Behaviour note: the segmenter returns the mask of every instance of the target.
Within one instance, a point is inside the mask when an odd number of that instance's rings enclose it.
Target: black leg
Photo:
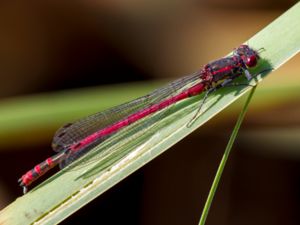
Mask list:
[[[190,128],[198,118],[200,114],[201,110],[202,107],[207,99],[208,95],[218,89],[215,87],[212,88],[206,91],[205,95],[202,101],[201,102],[200,106],[199,106],[197,111],[191,120],[188,122],[187,127],[188,128]]]
[[[233,83],[234,78],[232,79],[228,79],[226,80],[222,83],[217,86],[210,89],[206,91],[205,95],[197,111],[191,120],[188,122],[187,127],[187,128],[191,127],[198,118],[201,111],[202,107],[207,99],[208,95],[213,92],[222,87],[239,86],[245,86],[254,87],[257,85],[252,85],[248,83]],[[267,72],[273,70],[273,68],[269,69],[266,69],[254,75],[251,75],[249,71],[246,68],[244,71],[246,78],[250,81],[259,75],[265,72]],[[249,77],[250,79],[250,80],[248,79]]]
[[[257,85],[253,85],[246,83],[229,83],[231,84],[226,84],[224,87],[241,86],[245,86],[254,87]]]

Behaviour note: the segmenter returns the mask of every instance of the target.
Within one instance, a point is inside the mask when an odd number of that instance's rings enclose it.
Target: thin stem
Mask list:
[[[256,89],[256,86],[252,88],[250,93],[240,114],[232,133],[220,163],[213,182],[203,210],[201,216],[199,223],[199,225],[204,225],[209,211],[217,188],[221,177],[228,158],[234,142],[237,136],[240,127],[248,108],[248,106],[253,95]]]

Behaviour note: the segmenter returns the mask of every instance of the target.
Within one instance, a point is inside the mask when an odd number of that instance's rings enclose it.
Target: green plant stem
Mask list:
[[[204,225],[213,200],[215,194],[224,169],[231,150],[234,142],[236,138],[240,127],[248,108],[249,104],[256,89],[256,85],[254,88],[252,88],[250,93],[240,114],[232,133],[229,141],[227,145],[224,153],[220,163],[213,182],[211,187],[203,210],[201,216],[199,223],[199,225]]]

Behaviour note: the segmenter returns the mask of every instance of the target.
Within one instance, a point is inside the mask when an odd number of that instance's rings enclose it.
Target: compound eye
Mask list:
[[[248,67],[252,67],[256,66],[257,62],[257,60],[256,56],[253,55],[249,57],[248,56],[246,64]]]

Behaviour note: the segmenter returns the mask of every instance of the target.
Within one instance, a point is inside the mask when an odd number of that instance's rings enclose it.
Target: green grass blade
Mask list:
[[[59,222],[95,198],[130,174],[157,156],[192,132],[200,126],[248,91],[249,87],[235,87],[221,90],[209,97],[207,103],[204,107],[206,111],[194,124],[193,128],[187,128],[186,125],[193,115],[199,104],[200,97],[196,97],[185,101],[175,106],[170,114],[154,126],[153,129],[146,133],[138,132],[134,134],[126,133],[126,129],[113,137],[118,143],[112,146],[110,142],[104,143],[94,148],[92,152],[86,156],[82,160],[97,158],[84,167],[79,167],[75,170],[63,170],[44,182],[27,194],[21,197],[0,212],[0,224],[54,224]],[[300,2],[252,38],[247,42],[250,46],[256,49],[264,47],[265,51],[261,53],[262,58],[268,60],[253,72],[255,73],[271,64],[273,68],[277,68],[298,52],[300,48]],[[127,137],[132,137],[131,142],[124,142]],[[100,151],[106,147],[109,151]]]
[[[211,187],[205,204],[201,216],[199,223],[199,225],[204,225],[213,200],[215,194],[220,180],[224,170],[227,161],[233,145],[238,133],[240,127],[247,111],[249,104],[256,89],[256,85],[251,91],[239,116],[236,124],[231,135],[220,163],[214,179]]]

